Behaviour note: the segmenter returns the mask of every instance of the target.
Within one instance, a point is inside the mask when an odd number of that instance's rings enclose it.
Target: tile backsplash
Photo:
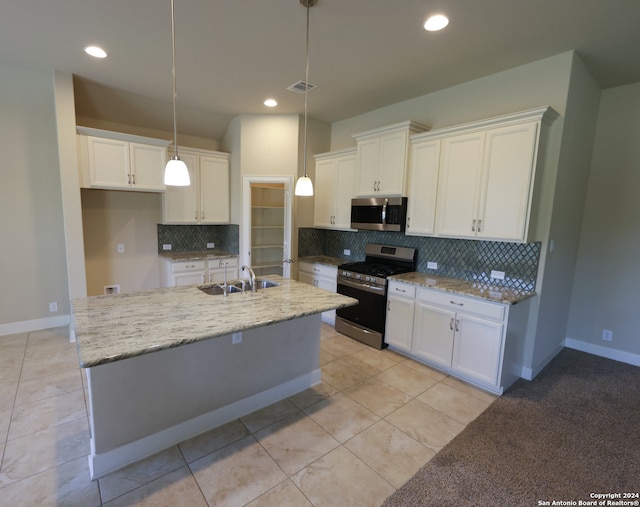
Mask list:
[[[522,244],[514,243],[411,236],[395,232],[369,231],[347,232],[308,228],[299,228],[298,253],[299,257],[318,255],[325,255],[342,259],[346,262],[365,260],[365,247],[367,243],[375,243],[416,248],[418,253],[417,270],[422,272],[522,290],[535,290],[535,286],[541,245],[539,242]],[[490,279],[492,269],[505,272],[504,280]],[[437,262],[438,268],[434,270],[427,267],[427,262]],[[344,255],[345,249],[350,250],[351,256]]]
[[[207,243],[215,243],[215,250],[220,250],[235,254],[239,254],[239,226],[234,224],[226,225],[169,225],[157,224],[158,250],[159,253],[166,253],[163,249],[163,244],[172,244],[171,252],[179,253],[186,252],[203,251],[207,250]]]

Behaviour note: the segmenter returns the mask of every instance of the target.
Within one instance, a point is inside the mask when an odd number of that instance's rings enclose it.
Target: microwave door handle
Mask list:
[[[384,200],[384,203],[382,207],[382,224],[385,225],[386,225],[386,216],[388,200],[386,197]]]

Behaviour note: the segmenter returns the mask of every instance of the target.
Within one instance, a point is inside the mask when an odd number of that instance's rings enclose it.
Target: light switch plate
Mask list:
[[[351,253],[350,249],[344,249],[344,255],[346,256],[350,256],[351,254]]]
[[[491,277],[492,279],[496,279],[503,280],[505,276],[505,272],[501,271],[492,270],[491,273]]]
[[[215,248],[215,243],[211,242],[212,243],[207,243],[206,247],[209,249],[211,249]]]
[[[163,251],[168,251],[172,250],[172,245],[170,244],[163,244],[162,247]]]
[[[428,263],[427,261],[427,268],[430,269],[434,269],[434,270],[438,269],[438,264],[437,262],[433,262],[429,261]]]

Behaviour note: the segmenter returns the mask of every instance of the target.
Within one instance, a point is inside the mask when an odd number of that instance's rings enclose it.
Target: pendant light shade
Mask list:
[[[307,133],[308,115],[307,111],[308,107],[309,71],[309,13],[310,7],[316,4],[318,0],[300,0],[301,4],[306,7],[306,60],[304,100],[304,145],[303,150],[304,154],[303,165],[303,176],[298,179],[295,189],[294,194],[298,196],[313,196],[313,184],[307,173]]]
[[[190,186],[190,178],[188,169],[185,163],[178,157],[177,131],[176,108],[176,96],[177,98],[176,85],[175,42],[174,2],[174,0],[171,0],[171,31],[172,53],[173,112],[174,140],[175,156],[167,162],[164,174],[164,184],[170,186]]]

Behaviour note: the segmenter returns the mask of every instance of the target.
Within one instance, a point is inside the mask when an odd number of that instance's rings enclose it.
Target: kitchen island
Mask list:
[[[77,299],[72,302],[72,328],[77,344],[80,366],[86,369],[91,435],[90,469],[92,478],[96,478],[308,388],[320,382],[319,353],[321,312],[356,304],[354,299],[274,276],[270,277],[281,285],[251,293],[233,293],[227,296],[205,294],[197,286],[169,288],[124,294]]]

